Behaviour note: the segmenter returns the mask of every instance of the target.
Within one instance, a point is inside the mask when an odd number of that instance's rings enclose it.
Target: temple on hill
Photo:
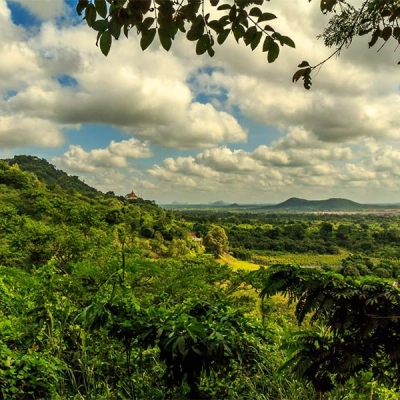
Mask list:
[[[128,200],[133,200],[138,199],[138,197],[134,192],[132,189],[131,193],[126,194],[125,197]]]

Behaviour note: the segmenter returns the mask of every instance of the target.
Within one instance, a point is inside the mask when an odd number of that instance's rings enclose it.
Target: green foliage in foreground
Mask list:
[[[291,358],[287,363],[297,375],[311,382],[321,392],[331,391],[336,385],[348,382],[351,378],[358,377],[368,371],[372,380],[397,389],[400,379],[400,299],[400,290],[390,282],[375,278],[368,277],[357,280],[353,278],[316,269],[296,267],[288,265],[278,265],[269,268],[261,295],[265,297],[280,293],[287,295],[290,302],[296,302],[295,315],[300,326],[309,314],[315,329],[298,332],[287,347],[291,353]]]
[[[394,399],[395,394],[385,387],[374,369],[379,368],[388,379],[388,388],[395,381],[397,361],[383,338],[389,337],[395,345],[397,292],[381,280],[372,281],[368,290],[349,278],[333,275],[332,281],[317,271],[283,267],[283,284],[277,269],[250,271],[234,270],[201,253],[203,248],[191,240],[188,234],[190,225],[152,203],[143,200],[131,202],[109,195],[86,196],[81,193],[45,185],[32,173],[0,161],[0,399],[99,400],[134,399],[179,400],[201,398],[242,400],[327,399]],[[258,296],[268,275],[270,294],[295,286],[293,301],[298,301],[306,334],[298,335],[292,308],[285,308],[280,298],[258,300]],[[333,349],[343,358],[349,354],[359,363],[342,379],[327,355]],[[342,267],[360,273],[375,266],[365,258],[349,257]],[[356,307],[367,316],[370,311],[384,317],[378,326],[371,316],[366,327],[357,318]],[[358,358],[350,351],[358,345],[359,338],[362,351],[370,350],[371,357]],[[322,305],[323,309],[314,318],[318,326],[312,327],[305,315]],[[380,263],[378,268],[397,274],[394,260]],[[302,299],[305,282],[311,282],[314,297]],[[290,358],[299,368],[281,370]],[[338,312],[333,326],[329,317],[336,306]],[[334,291],[341,286],[337,282],[344,282],[344,295]],[[319,342],[315,332],[327,332]],[[355,337],[351,350],[344,344]],[[329,380],[330,386],[321,386],[321,379]],[[389,336],[382,328],[386,322]],[[328,394],[321,394],[325,389],[332,389]]]

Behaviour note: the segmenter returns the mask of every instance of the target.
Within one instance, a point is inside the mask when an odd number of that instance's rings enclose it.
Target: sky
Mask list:
[[[306,60],[315,65],[332,53],[316,36],[322,32],[328,18],[321,14],[318,1],[296,0],[273,0],[262,7],[278,16],[270,25],[296,42],[296,49],[284,46],[277,61],[270,65],[261,49],[252,50],[230,37],[223,46],[217,46],[215,57],[196,56],[194,43],[179,35],[168,53],[155,41],[145,52],[141,51],[135,32],[114,42],[109,56],[104,58],[96,44],[96,35],[74,11],[76,0],[0,0],[0,159],[22,154],[38,156],[104,192],[111,191],[123,195],[132,191],[144,198],[163,204],[174,202],[205,203],[222,200],[233,203],[277,203],[293,196],[313,200],[340,197],[363,203],[400,203],[400,127],[398,122],[400,106],[399,64],[400,53],[391,41],[377,53],[379,47],[368,49],[368,36],[358,39],[338,57],[333,58],[314,75],[312,89],[306,92],[300,82],[295,85],[290,79],[301,61]]]

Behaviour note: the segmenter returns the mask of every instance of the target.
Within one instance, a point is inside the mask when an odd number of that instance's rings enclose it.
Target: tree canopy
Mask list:
[[[267,55],[267,62],[272,63],[279,57],[281,48],[285,46],[295,48],[295,42],[292,38],[275,30],[270,22],[279,16],[265,10],[261,7],[268,2],[261,0],[235,0],[228,3],[218,0],[184,0],[180,1],[162,0],[78,0],[76,9],[78,14],[83,16],[89,27],[98,32],[96,44],[106,57],[110,51],[113,40],[118,40],[122,32],[127,37],[133,29],[139,37],[142,50],[146,50],[157,37],[162,47],[169,51],[178,34],[184,34],[187,40],[194,42],[196,54],[201,55],[205,53],[212,57],[215,53],[216,44],[221,45],[225,42],[229,35],[233,35],[237,43],[242,42],[253,50],[260,46]],[[391,39],[400,43],[400,29],[399,25],[400,7],[400,0],[364,0],[357,7],[343,0],[320,0],[321,13],[331,15],[324,31],[319,37],[323,39],[325,45],[334,49],[328,58],[312,65],[307,61],[302,61],[291,79],[296,82],[302,79],[305,89],[311,89],[311,74],[314,69],[320,66],[333,56],[339,54],[344,47],[349,47],[355,37],[366,35],[369,39],[368,46],[380,45],[379,50]]]
[[[204,244],[207,250],[213,253],[217,257],[223,254],[228,248],[228,238],[224,229],[218,225],[214,225],[207,233],[204,239]]]

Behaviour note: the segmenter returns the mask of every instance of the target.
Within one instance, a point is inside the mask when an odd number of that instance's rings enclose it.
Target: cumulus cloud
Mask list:
[[[378,200],[381,191],[394,192],[396,179],[400,173],[400,151],[390,146],[381,146],[375,143],[368,142],[353,149],[342,146],[333,147],[322,141],[315,143],[316,139],[298,131],[303,146],[282,148],[282,143],[292,143],[291,134],[273,142],[270,146],[260,145],[252,151],[232,150],[225,146],[205,150],[192,157],[167,158],[162,165],[153,166],[147,172],[161,187],[163,182],[168,182],[168,186],[172,192],[183,192],[190,197],[190,190],[198,194],[208,190],[209,196],[213,193],[226,193],[226,200],[242,202],[256,201],[267,202],[266,195],[270,201],[283,201],[285,196],[303,196],[311,198],[349,197],[362,202]],[[358,164],[353,163],[348,160],[356,160]],[[313,147],[304,143],[314,143]]]
[[[209,147],[222,142],[244,142],[247,138],[247,133],[233,116],[226,111],[218,110],[211,104],[203,104],[194,100],[187,81],[191,70],[173,55],[157,49],[142,54],[135,39],[120,45],[116,43],[111,54],[106,60],[95,46],[93,33],[85,27],[77,26],[66,28],[58,28],[50,22],[42,25],[41,33],[30,42],[37,58],[34,63],[35,68],[47,73],[51,79],[38,79],[11,97],[8,102],[10,112],[23,114],[29,117],[42,118],[57,124],[101,123],[111,125],[139,139],[144,139],[163,147],[181,149]],[[76,84],[67,86],[58,83],[57,77],[69,76]]]
[[[29,146],[48,147],[57,147],[63,144],[64,140],[61,130],[52,124],[45,120],[34,118],[23,118],[17,115],[5,116],[0,116],[0,148],[9,148]]]
[[[326,161],[343,161],[350,160],[353,156],[351,148],[342,146],[337,146],[333,147],[325,142],[319,139],[309,131],[299,127],[295,128],[289,127],[289,131],[287,135],[277,140],[272,142],[270,146],[262,145],[257,148],[251,156],[266,165],[293,167],[312,165],[319,165]]]
[[[50,19],[62,16],[66,9],[65,5],[64,0],[9,0],[7,1],[17,3],[26,8],[30,13],[43,20]]]
[[[137,171],[128,168],[123,171],[114,169],[108,170],[96,170],[96,174],[90,173],[80,173],[80,177],[85,180],[86,183],[93,187],[95,187],[104,192],[113,191],[117,194],[125,195],[133,190],[137,195],[147,199],[153,195],[150,193],[156,193],[157,189],[155,184],[145,179],[140,179],[137,175]]]
[[[127,158],[148,158],[153,156],[153,152],[149,148],[147,143],[137,141],[136,138],[119,142],[112,141],[108,147],[103,149],[93,149],[89,151],[85,151],[80,145],[71,145],[68,151],[61,156],[53,158],[53,161],[58,165],[71,171],[82,172],[94,172],[99,169],[120,168],[129,166]]]
[[[219,148],[207,149],[196,157],[196,161],[201,165],[204,165],[218,172],[239,173],[247,173],[257,171],[258,166],[246,151],[240,150],[231,150],[225,146]]]
[[[123,193],[138,188],[148,193],[150,198],[177,200],[184,198],[200,201],[214,195],[237,201],[272,201],[299,194],[312,197],[317,193],[362,199],[376,192],[376,197],[400,195],[397,182],[400,171],[398,112],[400,105],[397,72],[398,56],[389,45],[378,53],[367,50],[365,38],[358,40],[338,59],[331,59],[314,78],[314,87],[306,92],[299,83],[293,84],[290,78],[303,58],[315,64],[328,56],[331,51],[314,39],[326,22],[315,2],[265,2],[264,9],[279,15],[273,26],[283,34],[291,36],[296,41],[296,50],[284,46],[277,61],[269,66],[265,53],[237,44],[231,36],[212,58],[195,56],[194,44],[181,37],[168,54],[155,43],[145,52],[141,52],[136,36],[114,42],[110,55],[106,59],[95,45],[96,34],[84,25],[61,26],[53,21],[65,8],[63,0],[11,0],[25,7],[43,22],[30,31],[13,24],[6,0],[0,0],[0,49],[2,56],[0,67],[0,147],[5,149],[27,146],[55,147],[61,145],[69,127],[79,129],[84,124],[103,124],[128,134],[131,140],[110,143],[106,148],[87,147],[77,142],[64,153],[53,159],[62,168],[82,174],[86,181],[102,189]],[[165,149],[186,150],[170,154],[157,150],[156,165],[146,170],[137,165],[134,171],[130,159],[153,157],[152,145]],[[252,134],[253,125],[266,129],[266,135]]]
[[[238,46],[232,39],[217,53],[215,59],[218,66],[214,71],[201,73],[195,88],[201,93],[203,86],[209,94],[209,88],[218,88],[226,94],[228,106],[237,107],[247,116],[258,123],[277,127],[284,132],[290,128],[303,127],[317,138],[328,143],[342,143],[358,141],[368,137],[382,140],[400,137],[400,129],[396,120],[400,99],[396,69],[399,56],[389,44],[378,53],[367,49],[367,36],[355,41],[349,50],[343,51],[339,59],[330,59],[313,78],[315,86],[309,91],[305,91],[300,83],[294,84],[290,80],[299,62],[305,59],[314,64],[326,58],[332,50],[325,48],[322,41],[318,41],[314,38],[322,31],[326,20],[322,17],[318,8],[312,2],[306,5],[302,2],[275,2],[264,6],[278,15],[277,28],[292,37],[296,43],[296,49],[282,48],[281,55],[275,63],[266,67],[266,57],[257,52],[251,53],[243,46]]]

